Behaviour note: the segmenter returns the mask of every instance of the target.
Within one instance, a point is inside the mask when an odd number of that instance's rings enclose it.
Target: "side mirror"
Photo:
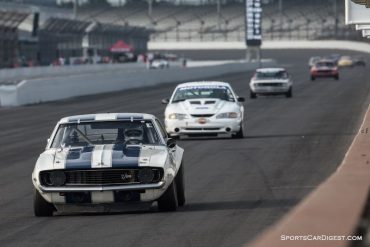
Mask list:
[[[169,99],[167,97],[166,99],[162,99],[162,104],[168,104],[169,103]]]
[[[47,142],[45,148],[46,150],[49,145],[51,139],[49,138],[48,137]]]
[[[243,97],[239,97],[237,98],[238,102],[245,102],[245,98]]]
[[[176,147],[176,140],[171,138],[168,138],[167,141],[167,147],[171,148],[171,149]]]

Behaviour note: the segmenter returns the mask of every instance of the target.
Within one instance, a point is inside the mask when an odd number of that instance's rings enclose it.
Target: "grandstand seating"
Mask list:
[[[142,3],[132,3],[122,7],[115,8],[109,7],[103,9],[92,6],[86,6],[79,10],[79,18],[85,20],[97,20],[101,22],[130,25],[141,26],[154,29],[155,31],[152,36],[152,40],[165,40],[169,41],[184,40],[202,40],[206,41],[215,40],[227,40],[240,41],[244,39],[244,8],[243,4],[237,3],[222,5],[220,14],[215,5],[189,6],[180,6],[162,3],[154,6],[150,16],[146,5]],[[302,0],[283,0],[284,5],[282,15],[277,11],[278,7],[276,3],[264,5],[263,20],[263,28],[264,39],[317,39],[337,36],[344,38],[355,33],[348,27],[344,26],[344,5],[343,1],[338,1],[338,15],[336,20],[334,11],[333,0],[312,0],[308,1]],[[335,24],[337,21],[337,29]]]

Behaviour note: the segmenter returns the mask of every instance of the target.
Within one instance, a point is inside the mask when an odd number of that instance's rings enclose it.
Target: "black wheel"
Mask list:
[[[291,87],[287,93],[286,92],[286,97],[289,98],[291,98],[293,95],[292,89]]]
[[[185,189],[184,172],[184,164],[182,163],[177,174],[175,179],[176,183],[177,195],[178,202],[178,206],[184,206],[185,202]]]
[[[34,215],[40,217],[44,217],[53,216],[53,212],[56,211],[54,205],[48,202],[41,196],[39,192],[35,189],[34,192]]]
[[[256,94],[251,91],[250,92],[250,98],[252,99],[254,99],[258,96]]]
[[[159,211],[163,212],[168,211],[176,211],[178,207],[178,202],[176,184],[176,180],[174,179],[173,181],[162,196],[159,198],[158,203],[158,207]]]
[[[311,81],[314,81],[316,78],[313,76],[311,76]]]
[[[338,75],[334,77],[335,80],[339,80],[339,75]]]
[[[240,126],[240,128],[238,132],[232,135],[232,138],[235,139],[240,139],[244,138],[244,129],[243,125],[244,127],[243,121]]]

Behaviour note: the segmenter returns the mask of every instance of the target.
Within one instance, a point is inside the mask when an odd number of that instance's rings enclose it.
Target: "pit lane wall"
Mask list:
[[[264,247],[268,246],[281,247],[351,247],[370,246],[370,235],[368,231],[369,223],[365,219],[369,209],[370,171],[370,108],[368,108],[365,118],[360,129],[337,171],[333,174],[280,221],[266,231],[246,247]],[[346,237],[360,237],[362,240],[349,239]]]
[[[282,40],[280,41],[263,41],[261,49],[328,49],[345,50],[349,50],[367,53],[370,53],[370,44],[365,42],[345,41],[329,40],[307,41]],[[245,50],[246,48],[245,42],[234,42],[229,42],[149,42],[148,47],[149,50],[231,50],[236,49]]]
[[[78,96],[89,95],[142,87],[153,86],[163,83],[178,82],[182,82],[196,80],[203,80],[212,77],[219,76],[224,74],[241,72],[257,68],[259,64],[255,62],[248,63],[241,61],[230,61],[215,65],[204,64],[199,66],[185,68],[181,67],[172,67],[168,69],[156,69],[136,68],[108,70],[97,73],[71,74],[66,73],[66,75],[24,80],[16,84],[12,84],[0,85],[0,106],[17,106],[57,100]],[[269,60],[264,62],[264,66],[273,65],[273,61]]]

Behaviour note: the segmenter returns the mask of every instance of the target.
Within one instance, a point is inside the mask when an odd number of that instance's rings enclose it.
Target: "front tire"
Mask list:
[[[56,211],[56,210],[53,204],[50,203],[45,200],[38,191],[38,190],[35,189],[34,192],[34,215],[38,217],[46,217],[53,216],[53,212]]]
[[[181,164],[178,172],[175,179],[176,183],[177,194],[178,204],[180,207],[185,205],[185,187],[184,170],[184,166],[183,161]]]
[[[258,96],[256,94],[251,91],[250,92],[250,98],[252,99],[254,99]]]
[[[159,198],[158,203],[158,207],[159,211],[163,212],[176,211],[178,207],[178,202],[176,184],[176,180],[174,179],[163,195]]]
[[[289,98],[291,98],[293,95],[292,89],[291,87],[287,93],[286,92],[286,97]]]
[[[244,129],[243,125],[244,127],[243,121],[240,126],[240,127],[239,131],[235,134],[232,135],[232,138],[235,139],[240,139],[244,138]]]
[[[337,75],[333,78],[336,80],[339,80],[339,75]]]
[[[311,81],[314,81],[316,78],[313,76],[311,76]]]

